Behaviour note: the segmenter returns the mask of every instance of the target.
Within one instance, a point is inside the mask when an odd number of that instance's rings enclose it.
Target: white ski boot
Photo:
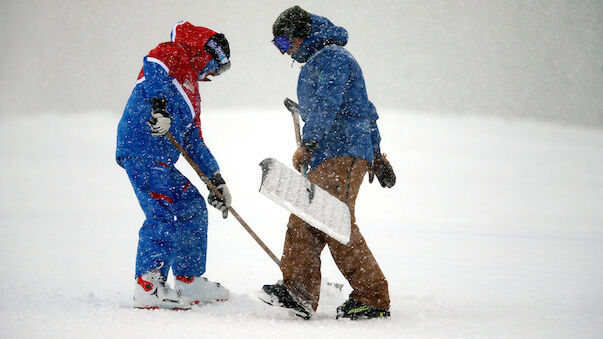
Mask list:
[[[182,310],[187,310],[191,308],[191,303],[189,299],[183,296],[168,285],[166,285],[164,277],[160,274],[159,270],[154,270],[138,277],[136,281],[133,299],[133,304],[134,308],[145,309],[159,309]]]
[[[230,295],[229,290],[224,287],[219,283],[207,280],[207,278],[203,277],[177,276],[175,279],[175,289],[184,296],[190,299],[192,304],[203,304],[215,302],[220,302],[228,300]]]

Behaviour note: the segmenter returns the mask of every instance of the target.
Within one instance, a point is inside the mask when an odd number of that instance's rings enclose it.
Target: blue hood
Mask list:
[[[326,18],[312,14],[310,14],[312,21],[312,29],[310,34],[304,41],[296,52],[291,56],[294,60],[300,63],[305,63],[314,54],[326,46],[335,44],[336,45],[343,46],[347,44],[348,38],[348,34],[346,29],[340,26],[336,26]]]

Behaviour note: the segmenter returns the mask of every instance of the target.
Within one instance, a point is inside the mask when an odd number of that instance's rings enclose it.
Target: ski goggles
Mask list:
[[[279,50],[282,54],[286,53],[291,47],[292,44],[290,39],[283,35],[282,36],[276,37],[272,40],[272,42]]]
[[[198,81],[206,81],[208,75],[211,71],[216,72],[212,75],[218,76],[224,73],[230,68],[231,64],[229,60],[227,59],[222,60],[224,63],[218,63],[213,57],[207,64],[200,72],[198,76]]]
[[[225,63],[220,63],[217,68],[216,71],[216,76],[223,74],[225,72],[230,69],[231,64],[230,61],[226,61]]]

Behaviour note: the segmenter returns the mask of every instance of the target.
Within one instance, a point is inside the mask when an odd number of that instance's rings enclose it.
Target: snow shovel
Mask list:
[[[261,193],[317,229],[343,244],[349,243],[351,231],[351,216],[347,205],[310,181],[295,170],[289,168],[274,158],[266,158],[260,164],[262,171],[262,182],[260,188]]]

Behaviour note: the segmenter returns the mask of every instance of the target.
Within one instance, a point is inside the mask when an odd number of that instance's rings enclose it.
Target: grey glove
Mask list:
[[[147,121],[147,125],[151,128],[151,132],[152,136],[156,137],[161,136],[168,132],[171,125],[171,119],[166,109],[167,103],[167,99],[163,98],[154,98],[150,100],[152,106],[152,110],[151,114],[152,118]]]
[[[211,184],[216,187],[216,188],[222,196],[220,197],[213,192],[213,190],[208,188],[210,192],[208,196],[208,200],[209,204],[222,212],[223,218],[227,218],[228,214],[228,208],[231,204],[232,199],[228,188],[224,180],[219,172],[216,172],[210,180]]]

